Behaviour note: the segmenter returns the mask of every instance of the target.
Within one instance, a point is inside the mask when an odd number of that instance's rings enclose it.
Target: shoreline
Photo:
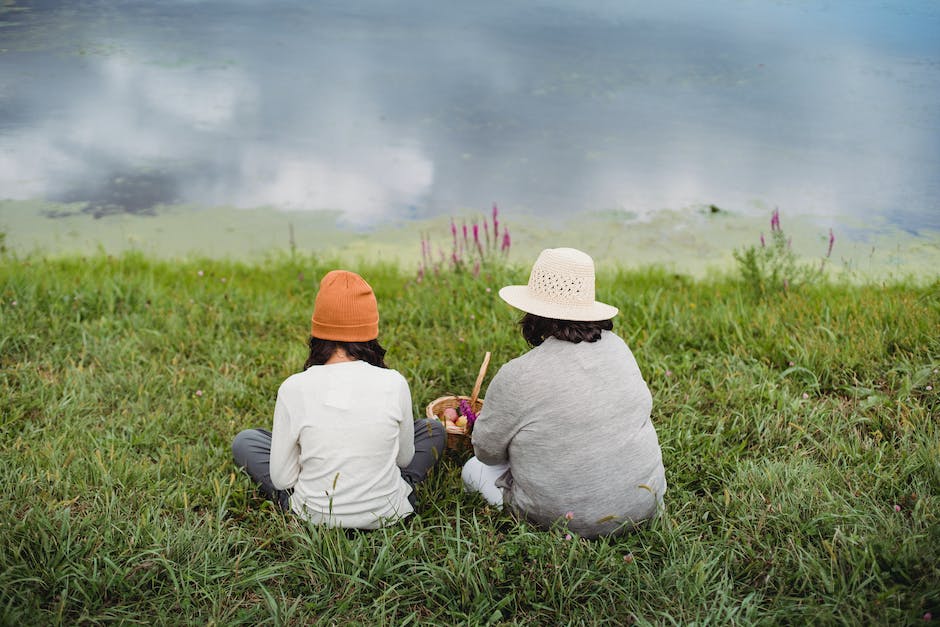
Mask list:
[[[17,255],[69,256],[102,252],[109,254],[136,252],[162,259],[203,258],[260,261],[271,256],[294,252],[334,258],[345,263],[393,262],[406,269],[419,266],[421,234],[429,236],[436,255],[450,256],[450,215],[360,229],[342,225],[338,211],[283,211],[272,208],[240,209],[225,207],[200,208],[180,205],[156,207],[152,214],[116,214],[96,218],[81,211],[82,205],[31,201],[0,200],[0,233],[5,233],[5,248]],[[697,278],[736,269],[732,251],[757,244],[761,233],[769,233],[768,216],[741,213],[706,206],[653,212],[640,216],[624,211],[585,212],[566,218],[547,218],[504,211],[503,220],[514,237],[509,259],[524,264],[546,247],[567,246],[583,249],[594,257],[599,267],[634,269],[650,265]],[[829,263],[831,275],[844,275],[853,280],[931,280],[940,274],[940,232],[928,229],[914,234],[882,221],[852,222],[843,219],[782,214],[783,227],[801,258],[810,261],[824,258],[830,222],[837,240]],[[482,211],[455,211],[452,216],[460,224],[482,218]]]

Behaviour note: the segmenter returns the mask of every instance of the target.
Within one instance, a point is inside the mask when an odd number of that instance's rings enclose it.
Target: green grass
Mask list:
[[[7,625],[68,623],[365,624],[452,623],[555,624],[912,624],[940,610],[940,284],[819,284],[759,301],[731,277],[696,281],[653,269],[601,274],[598,297],[622,308],[614,327],[630,344],[650,386],[669,485],[666,514],[649,528],[618,540],[565,540],[563,528],[541,533],[461,491],[459,455],[449,454],[420,490],[421,516],[375,533],[312,528],[284,518],[258,497],[230,460],[230,440],[242,428],[269,425],[279,382],[301,367],[317,278],[335,265],[329,260],[276,258],[252,265],[207,260],[178,262],[100,255],[84,258],[0,257],[0,623]],[[444,393],[469,393],[484,351],[493,351],[493,368],[526,350],[512,312],[494,294],[499,286],[527,278],[522,268],[494,268],[479,278],[451,274],[417,284],[393,266],[357,267],[378,292],[388,363],[409,378],[418,415],[428,401]]]

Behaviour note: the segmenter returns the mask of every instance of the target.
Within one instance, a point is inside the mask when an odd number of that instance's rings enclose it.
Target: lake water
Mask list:
[[[712,204],[741,215],[769,215],[770,208],[864,229],[871,224],[894,225],[916,235],[940,228],[940,2],[932,1],[741,0],[642,2],[606,0],[449,3],[416,0],[347,2],[5,0],[0,8],[0,194],[8,213],[26,202],[46,206],[43,216],[159,213],[162,207],[259,208],[338,212],[341,224],[366,228],[486,209],[496,200],[506,212],[548,220],[584,213],[627,217]]]

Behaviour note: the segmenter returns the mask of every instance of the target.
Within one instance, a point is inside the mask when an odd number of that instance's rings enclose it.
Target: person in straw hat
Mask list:
[[[264,495],[284,509],[314,523],[351,528],[372,529],[385,526],[412,514],[416,505],[414,486],[424,479],[445,448],[446,433],[439,421],[414,420],[409,385],[401,374],[384,363],[385,349],[378,343],[379,315],[374,291],[359,274],[336,269],[323,276],[314,304],[308,355],[303,371],[286,379],[278,390],[272,430],[251,429],[240,432],[231,445],[235,462],[248,473]]]
[[[595,300],[595,271],[592,257],[570,247],[543,250],[532,268],[528,284],[503,287],[498,296],[525,314],[520,321],[522,335],[533,348],[502,366],[489,384],[486,399],[472,433],[473,456],[464,466],[462,475],[466,488],[480,493],[491,505],[508,506],[514,513],[546,530],[560,520],[571,531],[589,538],[622,533],[655,516],[662,504],[666,483],[658,437],[650,419],[652,397],[630,348],[612,330],[617,308]]]

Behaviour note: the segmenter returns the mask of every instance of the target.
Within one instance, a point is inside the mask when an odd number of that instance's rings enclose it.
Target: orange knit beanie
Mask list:
[[[316,296],[312,322],[311,335],[320,339],[351,342],[362,342],[377,339],[379,317],[376,298],[370,285],[358,274],[342,270],[334,270],[326,274],[320,282],[320,288]]]

